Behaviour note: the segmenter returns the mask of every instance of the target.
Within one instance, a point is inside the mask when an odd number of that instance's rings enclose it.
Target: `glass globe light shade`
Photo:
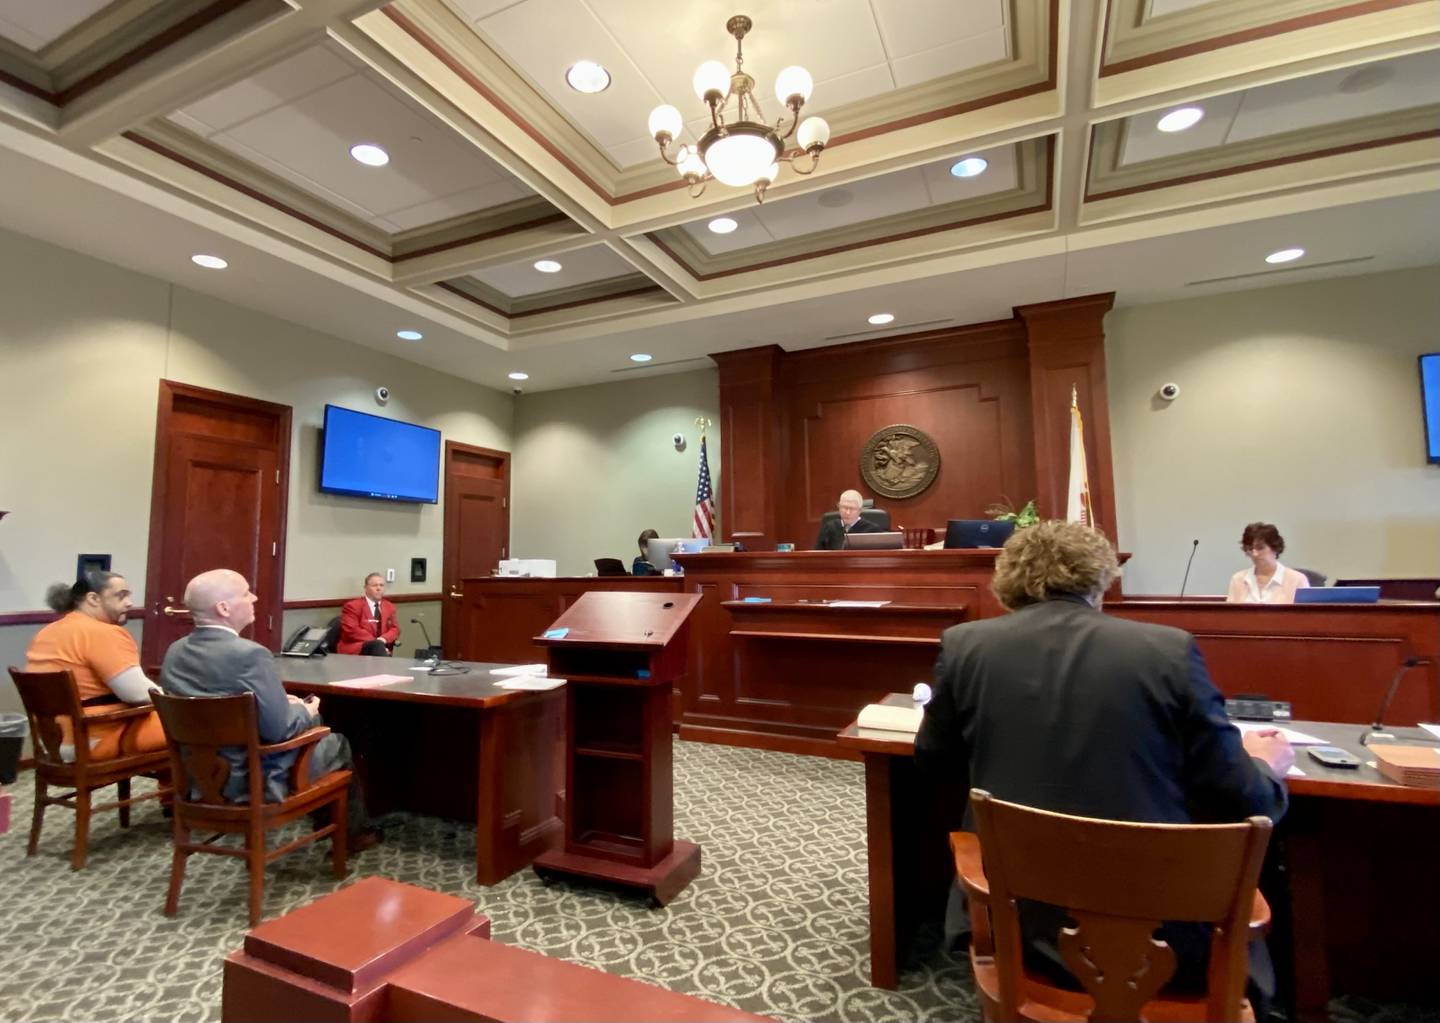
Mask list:
[[[662,134],[666,134],[673,138],[678,137],[683,128],[683,118],[678,109],[670,105],[661,105],[653,110],[649,116],[648,126],[651,137],[656,137]]]
[[[700,156],[697,150],[687,146],[684,153],[677,163],[677,172],[683,177],[694,176],[698,178],[703,178],[707,171],[706,163]]]
[[[827,144],[830,136],[830,128],[827,121],[820,117],[809,117],[800,124],[797,135],[797,141],[801,148],[808,150],[813,146],[818,146],[822,147]]]
[[[779,167],[778,162],[772,162],[767,169],[757,176],[756,182],[763,181],[769,184],[773,183],[779,175]]]
[[[768,138],[755,134],[737,133],[721,137],[708,147],[704,157],[711,174],[724,184],[739,187],[749,186],[765,174],[768,167],[773,165],[778,155],[776,148]]]
[[[712,60],[704,62],[696,71],[692,80],[694,90],[699,98],[704,101],[707,93],[712,91],[717,92],[723,96],[729,92],[731,73],[722,63]]]
[[[782,102],[788,103],[791,97],[798,95],[802,103],[809,100],[813,89],[813,81],[811,75],[801,66],[790,66],[785,68],[778,74],[775,85],[775,96]]]

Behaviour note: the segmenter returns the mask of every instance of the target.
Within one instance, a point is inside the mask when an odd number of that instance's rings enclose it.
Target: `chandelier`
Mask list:
[[[675,167],[688,186],[692,199],[700,196],[711,177],[724,184],[739,187],[753,186],[758,203],[778,175],[780,162],[789,163],[795,172],[806,176],[814,171],[831,131],[823,118],[813,116],[800,123],[800,111],[814,87],[810,74],[800,66],[785,67],[776,78],[775,94],[790,111],[788,128],[782,115],[772,128],[766,121],[754,93],[755,80],[743,70],[743,39],[753,26],[750,17],[737,15],[727,20],[726,29],[737,41],[734,73],[718,61],[707,61],[698,68],[692,80],[695,93],[709,108],[711,125],[694,148],[685,143],[671,148],[685,126],[680,110],[667,104],[656,108],[649,116],[649,131],[658,144],[662,160]],[[787,141],[795,134],[798,148],[787,149]],[[733,113],[726,113],[732,97],[735,101]],[[797,161],[806,154],[809,158],[805,165]]]

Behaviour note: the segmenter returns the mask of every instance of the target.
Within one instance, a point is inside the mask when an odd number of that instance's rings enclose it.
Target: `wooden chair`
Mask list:
[[[952,832],[951,840],[958,876],[970,901],[972,930],[971,963],[986,1020],[1107,1021],[1254,1020],[1245,994],[1249,941],[1267,932],[1271,912],[1256,887],[1272,823],[1263,816],[1225,825],[1166,825],[1117,822],[1052,813],[994,799],[987,791],[972,789],[971,802],[980,835]],[[1027,898],[1063,907],[1078,926],[1062,928],[1056,944],[1068,969],[1084,989],[1083,993],[1056,987],[1025,970],[1017,898]],[[1205,995],[1161,995],[1176,966],[1175,954],[1152,934],[1165,920],[1209,922],[1213,927]]]
[[[249,920],[252,927],[261,919],[265,867],[278,857],[328,836],[332,838],[332,865],[335,878],[346,876],[347,789],[353,773],[349,770],[332,771],[310,783],[309,768],[316,743],[331,731],[326,727],[316,727],[281,743],[266,745],[259,744],[254,695],[248,694],[220,697],[181,697],[157,694],[154,699],[167,736],[172,774],[175,780],[174,841],[171,876],[164,911],[167,916],[175,916],[187,858],[191,853],[212,853],[246,859],[249,876]],[[278,803],[265,803],[261,757],[292,750],[300,751],[290,773],[290,795]],[[266,833],[326,806],[334,806],[331,822],[274,850],[267,849]],[[230,762],[221,755],[221,747],[244,748],[248,773],[248,803],[229,802],[222,795],[231,770]],[[213,844],[223,833],[244,835],[244,846],[237,848]],[[216,833],[199,844],[191,841],[192,829]]]
[[[86,863],[92,814],[118,808],[121,827],[129,827],[132,804],[166,796],[171,792],[165,782],[169,758],[164,750],[100,760],[91,755],[90,730],[99,724],[129,721],[151,713],[150,705],[117,705],[116,709],[85,716],[76,684],[70,670],[30,672],[11,667],[9,673],[17,687],[29,721],[34,748],[36,793],[27,856],[35,855],[47,805],[63,805],[75,811],[75,833],[71,859],[72,870],[82,869]],[[143,775],[155,776],[162,783],[156,792],[131,798],[130,779]],[[62,717],[72,721],[74,760],[67,762],[61,757]],[[94,806],[92,792],[116,784],[118,800]],[[48,795],[51,786],[71,789],[57,796]]]

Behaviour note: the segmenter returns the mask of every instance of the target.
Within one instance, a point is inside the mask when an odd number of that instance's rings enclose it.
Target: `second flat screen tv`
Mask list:
[[[320,489],[325,492],[376,499],[423,503],[438,503],[438,492],[441,434],[437,430],[326,404],[322,442]]]

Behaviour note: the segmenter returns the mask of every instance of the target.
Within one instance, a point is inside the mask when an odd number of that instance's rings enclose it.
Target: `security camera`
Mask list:
[[[388,388],[384,386],[376,387],[375,396],[377,403],[383,405],[387,403],[390,397],[390,392]]]
[[[519,396],[523,393],[523,389],[519,384],[512,386],[511,391],[512,395]]]
[[[1180,388],[1178,384],[1171,382],[1167,382],[1160,387],[1159,395],[1163,400],[1172,401],[1176,399],[1180,392]]]
[[[684,451],[686,444],[686,440],[683,434],[679,433],[673,434],[671,439],[673,445],[677,451]]]

